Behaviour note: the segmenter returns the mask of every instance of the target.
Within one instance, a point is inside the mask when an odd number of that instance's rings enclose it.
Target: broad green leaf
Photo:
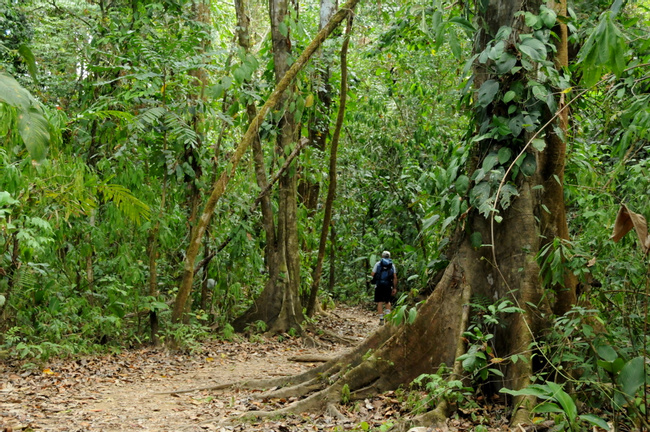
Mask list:
[[[3,207],[7,207],[14,204],[18,203],[19,201],[13,198],[12,197],[10,193],[6,191],[0,191],[0,206]]]
[[[483,181],[475,185],[470,191],[469,196],[470,200],[470,204],[475,207],[480,207],[480,205],[486,201],[490,196],[491,189],[488,183]]]
[[[414,307],[412,307],[409,311],[407,323],[410,324],[412,324],[415,320],[417,317],[417,309]]]
[[[489,368],[488,371],[493,374],[500,377],[504,377],[503,371],[502,373],[499,369],[492,368]]]
[[[606,421],[597,416],[593,414],[583,414],[579,416],[579,418],[603,429],[609,432],[610,428],[610,427]]]
[[[489,57],[491,60],[495,60],[499,58],[504,54],[505,47],[505,43],[504,41],[500,41],[493,45],[489,51]]]
[[[629,397],[633,397],[641,386],[645,383],[644,359],[643,355],[629,360],[621,370],[618,378],[618,382],[623,392]]]
[[[522,173],[526,176],[531,176],[535,174],[537,168],[536,163],[536,159],[534,155],[530,153],[527,153],[520,167]]]
[[[523,129],[524,123],[524,115],[520,114],[508,120],[508,127],[512,135],[516,137],[520,135],[520,134]]]
[[[535,407],[532,411],[534,413],[564,413],[564,410],[554,403],[552,402],[543,402]]]
[[[483,171],[488,172],[494,168],[498,161],[498,156],[496,153],[492,152],[486,156],[481,167]]]
[[[531,142],[532,147],[541,152],[542,151],[546,148],[546,144],[545,140],[540,138],[536,138]]]
[[[517,58],[513,55],[509,53],[504,52],[495,60],[495,64],[497,73],[501,74],[505,74],[511,71],[511,69],[515,66],[517,62]]]
[[[532,60],[537,61],[541,61],[546,59],[547,53],[546,46],[540,41],[534,38],[528,38],[523,40],[521,44],[518,45],[519,50],[529,56]]]
[[[555,24],[557,17],[557,15],[554,10],[551,9],[543,5],[542,4],[541,11],[539,17],[544,25],[548,28],[552,28]]]
[[[459,195],[464,196],[467,192],[469,189],[470,180],[468,176],[464,175],[462,175],[457,178],[455,182],[455,186],[456,190]]]
[[[475,249],[479,249],[483,243],[482,240],[482,235],[480,232],[476,231],[477,232],[473,232],[470,236],[470,242],[471,246]]]
[[[515,390],[504,388],[501,389],[500,392],[510,394],[514,396],[535,396],[544,399],[549,399],[549,390],[541,387],[537,385],[532,385],[520,390]],[[514,362],[514,356],[513,359]]]
[[[0,72],[0,102],[3,102],[9,105],[26,111],[32,104],[33,99],[27,90],[25,89],[12,77],[3,72]]]
[[[610,71],[618,75],[625,69],[625,58],[624,54],[627,50],[627,44],[624,36],[617,26],[613,19],[612,12],[609,11],[602,14],[598,25],[592,32],[583,45],[578,55],[578,62],[581,66],[582,74],[583,72],[582,81],[586,86],[591,86],[600,80],[601,76]]]
[[[511,202],[512,197],[519,196],[519,193],[515,186],[509,183],[507,183],[502,186],[500,197],[500,204],[504,209],[509,207]]]
[[[37,69],[34,55],[29,47],[25,44],[21,44],[18,50],[19,54],[20,54],[27,65],[28,70],[30,75],[35,82],[38,83]]]
[[[512,28],[507,26],[501,26],[497,32],[495,36],[495,40],[505,40],[509,38],[511,33],[512,33]]]
[[[18,115],[18,127],[19,133],[32,159],[39,162],[45,159],[50,140],[49,127],[49,123],[37,109],[31,107]]]
[[[448,33],[448,40],[450,48],[453,54],[456,59],[461,59],[462,57],[462,49],[459,42],[458,37],[455,31],[451,29]]]
[[[481,85],[478,94],[478,106],[485,107],[493,101],[495,96],[499,89],[499,82],[492,80],[488,80]]]
[[[595,348],[599,356],[600,357],[605,360],[609,362],[613,362],[618,356],[617,352],[609,345],[599,345]]]
[[[546,99],[548,95],[548,91],[545,86],[539,85],[534,85],[532,89],[533,94],[538,100],[542,101],[546,101]]]
[[[278,30],[281,34],[283,36],[286,38],[288,36],[288,32],[289,30],[287,25],[285,22],[281,22],[279,25]]]
[[[498,159],[499,163],[503,165],[510,161],[510,160],[512,156],[512,151],[510,148],[506,147],[501,147],[503,148],[500,148],[497,154]]]
[[[462,17],[457,17],[450,18],[449,22],[457,25],[469,32],[474,33],[476,30],[474,26],[466,19]]]
[[[561,386],[556,383],[549,381],[547,385],[553,393],[553,397],[557,400],[572,423],[578,415],[576,405],[572,398],[563,390]]]
[[[539,28],[540,21],[537,15],[534,14],[530,12],[526,12],[525,15],[525,20],[526,26],[536,29]]]
[[[433,225],[440,219],[440,215],[436,214],[434,214],[434,215],[428,218],[423,221],[423,229],[427,229],[431,227]]]
[[[233,73],[234,78],[236,82],[240,84],[244,82],[246,80],[246,76],[247,76],[245,71],[243,68],[239,67],[240,68],[235,69]]]
[[[507,92],[506,93],[503,98],[503,102],[507,103],[511,101],[515,98],[516,94],[514,91],[511,90]]]

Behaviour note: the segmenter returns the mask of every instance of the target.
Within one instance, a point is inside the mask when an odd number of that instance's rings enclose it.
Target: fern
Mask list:
[[[166,114],[166,110],[161,107],[154,107],[142,113],[138,116],[138,122],[137,124],[139,129],[144,132],[149,128],[158,123],[162,117]]]
[[[123,186],[115,184],[104,184],[99,186],[99,192],[102,194],[104,202],[113,202],[116,206],[123,214],[134,222],[140,224],[142,219],[149,220],[151,211],[149,206],[134,196],[129,189]]]
[[[198,136],[194,130],[178,115],[170,111],[165,117],[165,125],[170,129],[172,134],[176,137],[185,145],[190,145],[195,149],[198,145]]]
[[[39,285],[39,279],[34,271],[30,267],[25,266],[14,274],[14,281],[17,292],[30,292],[36,289]]]

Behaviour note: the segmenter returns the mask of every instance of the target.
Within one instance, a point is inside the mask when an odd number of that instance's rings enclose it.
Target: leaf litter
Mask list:
[[[278,409],[296,399],[263,399],[260,391],[228,387],[217,390],[205,388],[244,381],[295,375],[317,366],[318,362],[290,361],[300,357],[334,357],[351,348],[324,337],[316,348],[305,346],[300,338],[286,338],[280,342],[277,337],[260,336],[249,340],[222,341],[216,340],[206,341],[199,350],[191,354],[168,351],[162,348],[144,348],[124,351],[118,354],[69,359],[54,359],[38,369],[25,370],[19,362],[0,363],[0,432],[29,431],[100,431],[111,432],[134,431],[216,431],[220,432],[261,431],[289,432],[302,431],[369,430],[408,414],[394,391],[339,408],[344,418],[323,414],[309,414],[254,421],[242,418],[249,411]],[[378,326],[375,314],[367,309],[339,306],[334,312],[319,318],[318,327],[360,342]],[[470,430],[475,423],[456,419],[450,422],[450,430]],[[504,430],[501,423],[496,428]]]

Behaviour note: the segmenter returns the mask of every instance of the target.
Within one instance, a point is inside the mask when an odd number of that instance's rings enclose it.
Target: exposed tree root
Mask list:
[[[157,392],[152,394],[159,395],[180,394],[184,393],[188,393],[197,391],[214,390],[220,390],[229,388],[238,387],[238,383],[229,383],[225,384],[215,385],[186,389],[171,391],[163,392]]]
[[[426,431],[430,427],[432,431],[444,427],[446,421],[449,416],[451,410],[448,403],[446,401],[442,401],[436,408],[432,410],[415,417],[415,418],[405,421],[396,426],[397,431],[401,432],[410,431],[414,428],[421,428]],[[419,426],[421,425],[427,425],[425,426]]]
[[[491,253],[483,249],[474,249],[466,239],[459,242],[457,250],[434,291],[420,307],[415,322],[397,327],[390,325],[382,327],[358,346],[345,354],[299,376],[281,378],[277,380],[249,383],[249,387],[276,388],[263,395],[269,398],[299,397],[299,400],[278,410],[249,412],[248,415],[265,418],[272,416],[323,411],[327,406],[370,397],[411,382],[423,373],[432,373],[443,364],[453,365],[451,379],[461,379],[463,371],[461,362],[456,360],[466,351],[464,335],[469,323],[471,296],[475,294],[490,299],[510,299],[526,312],[511,314],[503,318],[508,328],[495,332],[495,353],[502,357],[527,352],[541,321],[540,316],[550,310],[542,299],[538,276],[539,268],[531,255],[503,247],[497,255],[501,269],[492,265]],[[527,214],[528,220],[523,217],[520,206],[527,207],[530,203],[530,189],[522,188],[521,195],[511,208],[512,213],[503,220],[518,226],[517,230],[500,231],[494,242],[506,245],[517,244],[514,240],[529,239],[531,244],[538,237],[533,227],[533,214]],[[520,389],[529,384],[533,363],[529,360],[509,364],[504,368],[505,376],[501,385],[509,388]],[[402,427],[445,425],[445,421],[455,407],[446,401],[441,401],[434,410],[403,423]],[[534,400],[522,398],[513,404],[516,408],[512,421],[514,425],[527,422]],[[485,227],[476,222],[473,231],[484,231]]]
[[[302,336],[304,345],[308,347],[317,347],[321,345],[317,340],[323,340],[332,343],[337,343],[346,346],[355,346],[359,341],[348,337],[342,336],[330,331],[321,329],[317,329],[312,326],[309,327],[304,329]],[[310,333],[316,335],[311,337]]]
[[[322,334],[318,335],[319,339],[323,339],[334,343],[338,343],[347,346],[352,346],[357,345],[358,341],[354,339],[348,337],[342,336],[330,331],[321,329]]]
[[[333,359],[327,356],[313,355],[304,355],[302,356],[297,356],[291,357],[287,359],[289,361],[303,363],[325,363]]]
[[[334,404],[328,404],[326,409],[326,413],[332,417],[342,421],[349,419],[339,411]]]
[[[403,422],[396,427],[400,431],[407,431],[414,427],[421,426],[434,427],[439,429],[444,427],[446,420],[452,412],[452,406],[445,400],[441,400],[434,409]],[[463,301],[463,307],[461,321],[459,328],[460,332],[457,337],[455,359],[451,379],[460,379],[462,374],[462,363],[458,360],[466,351],[466,347],[464,342],[463,333],[467,328],[469,321],[469,304],[472,292],[471,286],[464,278],[461,282]]]
[[[340,357],[296,377],[254,383],[266,388],[278,386],[283,387],[263,394],[267,398],[278,398],[290,396],[303,398],[290,405],[274,411],[257,411],[246,413],[255,417],[266,418],[270,416],[322,411],[327,405],[366,398],[379,393],[397,388],[401,384],[410,382],[419,375],[436,369],[441,363],[452,364],[457,353],[457,344],[435,343],[452,338],[458,341],[467,324],[467,314],[457,313],[469,302],[470,288],[464,281],[463,272],[459,266],[453,263],[448,268],[437,289],[421,307],[415,321],[411,324],[398,327],[386,325],[370,336],[358,346]],[[434,343],[422,343],[429,340]]]

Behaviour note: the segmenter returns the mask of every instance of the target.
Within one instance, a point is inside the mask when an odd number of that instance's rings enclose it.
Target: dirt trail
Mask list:
[[[289,361],[290,357],[311,355],[334,356],[351,348],[330,342],[318,348],[305,348],[299,339],[287,339],[281,342],[276,339],[255,337],[253,341],[224,342],[212,340],[192,355],[171,354],[163,350],[142,349],[110,356],[54,361],[36,370],[26,371],[12,365],[0,364],[0,431],[218,431],[275,431],[334,430],[334,420],[321,415],[310,418],[284,419],[258,424],[229,422],[248,411],[258,409],[263,405],[252,392],[229,390],[206,390],[174,394],[161,393],[212,386],[249,380],[297,374],[318,364]],[[329,331],[361,341],[377,326],[375,315],[367,310],[341,307],[329,316],[321,318],[319,326]]]

